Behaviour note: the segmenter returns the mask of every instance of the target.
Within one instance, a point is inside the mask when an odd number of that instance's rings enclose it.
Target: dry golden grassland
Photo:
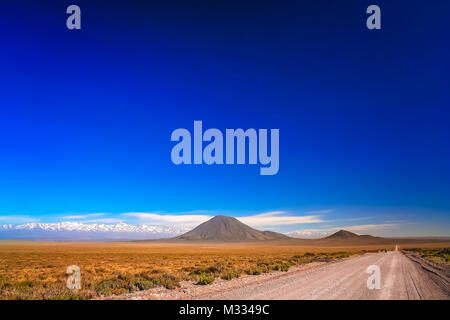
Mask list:
[[[287,271],[291,266],[320,260],[330,261],[369,251],[376,251],[386,246],[320,247],[287,244],[247,243],[236,244],[212,243],[180,244],[174,243],[72,243],[0,241],[0,299],[87,299],[147,289],[158,286],[164,286],[169,289],[178,287],[180,281],[189,280],[199,285],[209,284],[218,278],[229,279],[245,274],[255,275],[276,270]],[[73,291],[66,288],[66,268],[71,265],[79,266],[81,270],[81,290]]]
[[[408,248],[404,250],[407,252],[415,253],[419,255],[423,258],[433,263],[447,267],[450,266],[450,247],[446,247],[448,248]]]

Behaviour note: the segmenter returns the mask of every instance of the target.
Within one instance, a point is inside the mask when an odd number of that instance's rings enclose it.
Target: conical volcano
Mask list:
[[[252,228],[235,218],[221,215],[219,215],[201,224],[194,229],[186,233],[175,238],[177,240],[193,240],[216,241],[252,241],[273,240],[292,239],[289,237],[279,233],[268,231],[260,231]]]

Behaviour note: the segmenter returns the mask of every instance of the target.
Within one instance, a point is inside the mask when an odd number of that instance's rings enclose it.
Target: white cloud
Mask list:
[[[356,225],[350,226],[336,227],[332,229],[337,230],[338,230],[342,229],[353,232],[359,233],[363,233],[369,231],[392,228],[397,226],[397,224],[389,224],[383,223],[385,224],[374,224]]]
[[[284,211],[275,211],[250,216],[242,217],[237,217],[238,220],[253,227],[275,226],[286,225],[298,224],[319,223],[324,222],[319,215],[315,215],[299,216],[289,215]]]
[[[194,227],[212,218],[212,216],[195,214],[193,215],[181,215],[152,213],[134,212],[124,213],[123,216],[133,217],[137,218],[141,223],[157,225],[182,225],[186,227]]]
[[[124,221],[119,219],[113,218],[103,218],[101,219],[95,219],[80,221],[83,223],[102,223],[106,224],[111,223],[118,223]]]
[[[61,218],[69,220],[78,219],[83,219],[88,217],[85,215],[75,215],[71,216],[64,216]]]
[[[321,214],[330,213],[334,211],[333,209],[327,209],[323,210],[318,210],[306,212],[309,214]]]
[[[6,216],[0,216],[0,221],[3,223],[15,223],[13,224],[19,223],[23,223],[36,222],[40,220],[38,219],[27,216],[17,215],[8,215]]]
[[[284,211],[273,211],[254,215],[241,217],[237,217],[238,220],[253,227],[275,226],[295,224],[318,223],[323,222],[318,215],[300,216],[288,215],[288,213]],[[212,218],[215,215],[195,214],[166,214],[137,212],[131,212],[129,213],[124,213],[123,216],[132,217],[137,218],[141,223],[161,225],[181,225],[187,227],[194,227]]]
[[[104,213],[90,213],[92,214],[76,215],[72,215],[64,216],[61,218],[65,219],[70,220],[82,219],[86,219],[94,217],[102,216],[106,214]]]

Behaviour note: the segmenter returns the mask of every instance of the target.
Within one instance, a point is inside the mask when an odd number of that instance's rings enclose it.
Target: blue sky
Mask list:
[[[192,224],[215,214],[227,214],[244,218],[255,226],[281,231],[345,227],[380,235],[450,235],[450,113],[448,92],[448,2],[438,0],[428,7],[425,1],[377,1],[382,11],[382,30],[369,31],[365,27],[367,1],[303,1],[286,3],[230,1],[220,3],[201,1],[160,1],[111,3],[107,1],[76,1],[82,11],[82,30],[68,31],[65,25],[67,3],[15,1],[5,5],[0,21],[1,49],[0,108],[0,223],[53,222],[68,219],[90,222],[167,223]],[[280,171],[274,176],[259,176],[259,165],[187,165],[175,166],[170,159],[172,131],[178,128],[193,130],[193,120],[202,120],[204,128],[280,129]]]

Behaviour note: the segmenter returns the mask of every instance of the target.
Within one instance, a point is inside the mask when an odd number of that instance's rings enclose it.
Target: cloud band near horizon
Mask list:
[[[240,221],[254,228],[262,230],[268,230],[285,233],[292,236],[320,237],[342,229],[361,234],[367,234],[383,236],[445,236],[450,235],[443,224],[438,232],[433,231],[439,226],[425,224],[419,221],[402,219],[392,220],[392,216],[365,217],[337,219],[333,208],[322,210],[306,211],[302,214],[281,210],[239,216],[235,214],[218,210],[201,210],[181,212],[164,212],[160,211],[150,212],[101,213],[77,213],[62,215],[42,215],[38,217],[23,215],[0,215],[0,226],[9,224],[20,225],[28,223],[50,223],[70,221],[88,224],[112,224],[123,222],[133,225],[154,225],[187,228],[193,228],[219,214],[234,216]],[[365,221],[364,225],[360,221]]]
[[[285,225],[319,223],[324,222],[319,215],[308,215],[302,216],[290,215],[284,211],[272,211],[259,214],[239,217],[235,217],[240,221],[253,227],[269,227]],[[182,215],[134,212],[121,214],[124,216],[132,217],[136,218],[143,223],[150,224],[170,224],[175,225],[182,224],[186,227],[194,227],[212,218],[215,215],[195,214]]]

